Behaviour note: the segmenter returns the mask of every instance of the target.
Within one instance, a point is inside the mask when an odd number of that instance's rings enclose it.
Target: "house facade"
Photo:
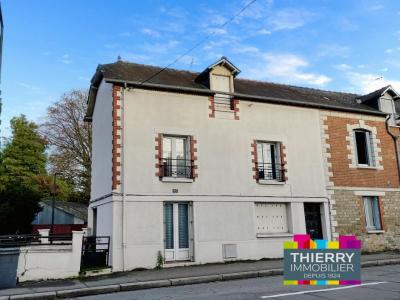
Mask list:
[[[99,66],[92,80],[88,103],[87,120],[93,123],[92,186],[88,225],[91,234],[111,236],[111,263],[114,271],[143,267],[152,269],[161,253],[167,265],[216,262],[283,256],[282,243],[296,233],[308,233],[315,239],[331,239],[342,233],[353,233],[353,226],[363,236],[372,249],[379,240],[387,240],[388,247],[396,246],[388,241],[397,235],[399,180],[394,140],[385,130],[387,112],[368,104],[371,99],[360,100],[357,95],[329,92],[235,78],[241,71],[224,57],[200,73],[173,70],[123,62]],[[380,218],[382,227],[372,228],[376,204],[385,215]],[[396,92],[389,88],[390,99],[395,103]],[[363,140],[368,146],[364,157],[361,150]],[[358,209],[351,216],[347,211],[352,205]],[[394,131],[396,122],[394,116],[390,121]],[[371,159],[371,165],[364,165],[366,159]],[[365,205],[368,214],[360,214]],[[397,211],[397,216],[391,214],[390,209]],[[393,236],[388,232],[393,229]]]

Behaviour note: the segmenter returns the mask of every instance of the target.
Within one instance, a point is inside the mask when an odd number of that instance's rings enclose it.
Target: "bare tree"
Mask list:
[[[88,202],[90,195],[91,142],[92,138],[91,127],[90,123],[84,122],[84,118],[87,107],[87,92],[84,90],[73,90],[62,95],[60,100],[48,108],[46,121],[41,126],[41,131],[50,146],[49,166],[52,173],[56,172],[63,179],[73,185],[74,189],[73,197],[72,201]]]

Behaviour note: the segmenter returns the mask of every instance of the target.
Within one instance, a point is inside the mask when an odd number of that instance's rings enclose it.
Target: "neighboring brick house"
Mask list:
[[[353,233],[362,234],[362,222],[370,224],[359,207],[350,217],[343,207],[358,199],[359,192],[372,191],[382,197],[384,215],[381,219],[385,232],[368,233],[385,239],[392,247],[390,240],[397,233],[395,212],[399,210],[395,197],[399,190],[396,159],[393,142],[385,132],[385,119],[389,106],[375,107],[376,94],[361,97],[353,94],[332,92],[236,78],[240,70],[223,57],[200,73],[168,69],[119,61],[114,63],[99,66],[91,82],[86,120],[93,123],[92,183],[88,225],[91,234],[111,236],[111,263],[114,271],[155,266],[158,253],[162,255],[168,265],[218,262],[239,259],[260,259],[266,257],[282,257],[282,243],[296,233],[308,233],[315,239],[329,239],[341,232],[351,233],[351,224],[358,223]],[[355,156],[363,140],[369,141],[367,156]],[[359,160],[374,162],[373,168],[359,170]],[[383,91],[393,99],[398,95],[391,89]],[[364,200],[374,209],[375,200]],[[358,143],[353,141],[353,132],[357,132]],[[374,196],[370,193],[360,196]]]
[[[348,113],[325,111],[321,111],[321,121],[323,128],[323,140],[327,170],[328,192],[330,196],[333,238],[341,234],[356,234],[363,242],[363,251],[376,251],[400,248],[400,200],[398,159],[394,137],[399,135],[399,129],[397,125],[395,104],[399,97],[392,87],[388,86],[369,94],[358,98],[360,103],[364,103],[388,114],[388,118]]]

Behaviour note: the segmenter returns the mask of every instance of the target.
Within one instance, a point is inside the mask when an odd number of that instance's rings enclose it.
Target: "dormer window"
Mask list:
[[[223,75],[213,74],[211,80],[213,87],[212,89],[216,91],[227,93],[231,93],[232,89],[231,88],[231,76]]]

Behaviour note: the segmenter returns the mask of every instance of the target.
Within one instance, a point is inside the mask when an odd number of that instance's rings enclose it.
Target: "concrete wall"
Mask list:
[[[78,276],[80,271],[83,232],[73,232],[72,245],[43,245],[27,246],[16,248],[4,248],[0,249],[0,255],[2,259],[7,256],[18,254],[18,263],[13,267],[16,267],[16,275],[19,282],[40,280],[68,278],[69,277]],[[45,239],[44,243],[48,243],[47,239]]]
[[[240,101],[240,120],[227,120],[208,117],[208,98],[204,97],[151,91],[135,90],[125,92],[124,98],[125,104],[125,158],[126,194],[144,194],[171,193],[172,188],[179,187],[179,193],[201,195],[205,194],[298,196],[311,197],[320,197],[325,195],[318,111],[310,109]],[[193,135],[197,141],[198,177],[194,183],[180,184],[162,182],[155,175],[155,138],[158,133],[188,135]],[[254,139],[283,142],[286,147],[286,156],[289,181],[285,185],[273,186],[259,185],[253,178],[251,149],[251,144]]]
[[[99,87],[93,115],[92,130],[93,137],[92,148],[92,158],[91,199],[95,199],[111,193],[112,161],[112,85],[104,82],[102,82]]]

